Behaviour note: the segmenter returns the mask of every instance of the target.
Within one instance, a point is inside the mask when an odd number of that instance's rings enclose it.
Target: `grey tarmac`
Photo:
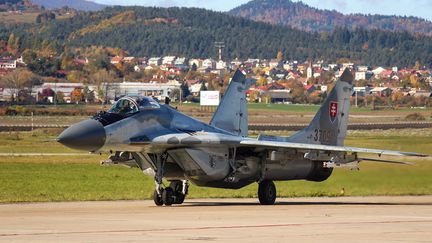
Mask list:
[[[187,199],[183,205],[168,207],[157,207],[150,201],[77,202],[0,204],[0,242],[150,242],[297,242],[432,242],[432,196],[408,196],[406,197],[351,197],[329,198],[280,198],[274,206],[260,206],[257,199]]]

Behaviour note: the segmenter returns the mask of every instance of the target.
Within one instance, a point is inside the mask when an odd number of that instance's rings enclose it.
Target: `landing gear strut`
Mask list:
[[[155,155],[155,168],[156,166],[155,181],[156,187],[153,196],[154,201],[157,206],[162,206],[164,203],[163,197],[164,193],[164,190],[162,186],[163,178],[163,168],[168,156],[165,152],[164,154],[159,154]]]
[[[275,203],[276,197],[276,188],[274,183],[270,180],[265,180],[259,183],[258,194],[259,200],[261,205],[272,205]]]

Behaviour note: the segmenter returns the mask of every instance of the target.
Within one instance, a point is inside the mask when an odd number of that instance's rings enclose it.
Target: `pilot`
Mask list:
[[[120,104],[119,113],[123,114],[127,114],[131,112],[132,110],[133,112],[133,107],[130,107],[133,105],[128,101],[126,100],[124,101]]]

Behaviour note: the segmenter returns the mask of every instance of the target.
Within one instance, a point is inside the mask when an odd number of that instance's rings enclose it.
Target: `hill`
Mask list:
[[[382,15],[371,15],[353,14],[345,15],[337,11],[323,10],[311,7],[301,2],[293,2],[289,0],[253,0],[228,12],[232,15],[273,24],[288,26],[308,31],[331,31],[338,27],[346,27],[350,29],[354,29],[358,27],[364,27],[370,29],[378,29],[394,31],[408,31],[412,33],[418,32],[432,35],[432,22],[427,20],[415,17],[388,16]]]
[[[40,6],[43,6],[48,9],[59,8],[66,6],[73,8],[77,10],[90,11],[98,11],[106,7],[106,5],[99,4],[91,1],[83,0],[31,0],[31,2]]]
[[[7,42],[12,32],[19,39],[21,51],[28,49],[41,49],[45,48],[56,49],[58,54],[62,53],[66,47],[76,47],[97,46],[121,48],[134,56],[151,56],[174,55],[191,57],[217,57],[214,41],[224,41],[226,46],[224,53],[224,58],[275,58],[278,51],[282,51],[286,59],[303,61],[310,58],[331,62],[335,62],[342,58],[348,58],[354,62],[373,65],[386,65],[413,66],[418,59],[422,64],[432,66],[432,38],[422,35],[413,35],[406,32],[393,33],[389,31],[337,28],[332,32],[324,34],[312,33],[282,26],[277,26],[236,17],[223,13],[194,8],[159,8],[137,7],[108,7],[101,11],[95,12],[81,12],[69,19],[58,19],[39,24],[32,24],[9,26],[2,26],[0,22],[0,40]]]

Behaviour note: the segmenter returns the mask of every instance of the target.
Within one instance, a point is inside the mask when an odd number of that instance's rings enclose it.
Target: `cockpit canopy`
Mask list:
[[[153,99],[149,97],[143,96],[128,96],[126,97],[120,98],[111,108],[108,112],[109,113],[119,114],[125,116],[129,116],[143,110],[148,110],[159,109],[160,105]]]

